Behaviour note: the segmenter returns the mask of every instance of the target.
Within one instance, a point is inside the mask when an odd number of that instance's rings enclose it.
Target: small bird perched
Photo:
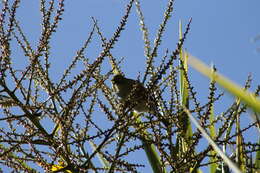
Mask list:
[[[157,104],[154,97],[152,95],[143,85],[143,84],[136,80],[126,78],[122,75],[120,74],[116,74],[112,79],[113,88],[114,88],[117,94],[122,100],[126,105],[132,107],[135,111],[140,112],[146,112],[154,114],[159,116],[166,127],[170,124],[169,123],[166,119],[162,118],[162,116],[159,112],[157,108]]]

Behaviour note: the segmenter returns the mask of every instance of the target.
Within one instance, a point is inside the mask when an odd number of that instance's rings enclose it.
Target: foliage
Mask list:
[[[60,24],[65,9],[64,0],[51,1],[40,0],[41,24],[42,28],[39,40],[36,46],[31,43],[20,25],[23,21],[18,20],[16,12],[19,7],[20,0],[8,1],[1,1],[0,32],[1,55],[0,60],[0,104],[1,108],[0,149],[0,169],[8,168],[14,172],[38,172],[42,170],[56,172],[86,172],[90,170],[97,172],[138,172],[143,167],[150,166],[141,164],[129,158],[133,154],[145,151],[149,162],[154,172],[199,172],[203,166],[211,166],[211,172],[230,171],[226,164],[219,155],[218,151],[204,140],[200,130],[193,127],[188,117],[191,116],[199,121],[200,128],[208,131],[214,144],[222,149],[231,162],[235,162],[242,172],[253,172],[259,169],[259,138],[249,142],[245,134],[249,131],[256,133],[255,128],[259,130],[259,117],[254,115],[255,119],[244,127],[240,126],[241,117],[246,116],[247,104],[241,103],[239,98],[230,106],[219,114],[214,114],[214,105],[221,100],[223,93],[219,93],[215,80],[210,81],[208,100],[203,104],[198,97],[188,72],[187,62],[188,56],[182,48],[190,30],[191,20],[187,24],[183,34],[180,26],[179,40],[176,47],[171,52],[167,50],[163,56],[159,52],[167,24],[171,18],[173,10],[173,0],[169,0],[163,19],[158,29],[153,47],[149,38],[149,30],[145,23],[145,16],[141,8],[141,3],[137,0],[131,0],[127,3],[125,12],[113,35],[110,39],[106,38],[102,32],[97,20],[93,17],[93,28],[83,45],[79,48],[70,64],[59,79],[54,80],[51,73],[52,67],[51,41]],[[144,54],[146,58],[146,66],[142,81],[151,92],[155,94],[157,103],[161,113],[169,122],[170,126],[163,126],[159,116],[144,113],[140,114],[132,112],[131,107],[124,106],[107,83],[114,73],[122,72],[120,64],[125,62],[113,56],[112,50],[118,42],[125,28],[130,14],[134,12],[134,6],[139,17],[140,27],[144,41]],[[86,51],[95,35],[101,40],[103,49],[93,61],[85,56]],[[24,58],[24,68],[17,67],[14,63],[17,58]],[[23,57],[17,57],[13,50],[19,48],[25,53]],[[108,72],[102,72],[104,63],[108,63],[112,66]],[[250,89],[251,77],[250,75],[243,90]],[[83,65],[84,69],[76,74],[72,71]],[[259,95],[260,85],[253,94],[255,98]],[[17,47],[10,46],[15,42]],[[259,114],[255,108],[255,115]],[[157,66],[155,62],[160,62]]]

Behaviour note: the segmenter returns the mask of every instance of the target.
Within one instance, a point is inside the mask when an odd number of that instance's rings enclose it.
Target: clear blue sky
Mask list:
[[[174,11],[165,33],[161,53],[167,48],[174,50],[178,37],[178,23],[180,19],[185,25],[189,18],[193,18],[190,32],[184,46],[188,51],[208,64],[212,62],[216,65],[220,72],[237,82],[242,84],[249,72],[253,74],[255,81],[260,71],[258,65],[260,61],[260,54],[256,52],[256,48],[260,45],[260,41],[253,43],[249,41],[260,33],[260,24],[259,20],[260,14],[259,8],[260,4],[258,0],[243,1],[241,0],[237,1],[233,0],[227,1],[222,0],[214,1],[200,0],[202,1],[175,0]],[[65,1],[65,12],[60,26],[52,40],[54,44],[53,53],[58,59],[62,59],[68,62],[86,38],[91,29],[92,23],[91,16],[96,17],[105,36],[110,39],[124,12],[126,1],[114,0],[109,1],[101,0],[93,0],[89,1],[81,0],[75,1]],[[143,72],[143,69],[145,61],[143,53],[143,44],[137,16],[135,12],[131,14],[131,16],[126,28],[113,51],[118,58],[124,57],[127,65],[124,69],[127,74],[132,77],[136,77],[138,72]],[[40,15],[38,12],[39,6],[39,1],[22,1],[18,14],[23,21],[22,25],[33,42],[37,41],[39,34],[40,27],[39,23]],[[150,39],[153,41],[167,4],[166,0],[160,1],[145,1],[141,2],[147,26],[150,31]],[[91,46],[86,54],[90,59],[94,59],[99,52],[100,47]],[[137,60],[139,63],[135,64]]]
[[[164,37],[165,41],[162,46],[162,52],[167,48],[174,50],[178,37],[178,21],[182,20],[185,25],[189,18],[193,18],[191,29],[184,47],[191,53],[210,65],[211,61],[216,65],[220,72],[237,82],[242,84],[249,71],[253,74],[255,80],[259,79],[260,70],[259,66],[260,58],[260,54],[256,52],[256,48],[260,45],[260,41],[253,43],[249,41],[260,33],[260,23],[259,21],[260,13],[259,9],[260,1],[256,0],[245,1],[239,0],[223,1],[225,0],[211,1],[204,0],[198,1],[176,0],[173,14]],[[126,1],[114,0],[109,1],[103,0],[93,0],[89,1],[81,0],[75,1],[66,1],[64,18],[57,32],[53,38],[54,47],[52,51],[57,58],[62,59],[69,62],[75,51],[79,48],[91,29],[92,23],[91,16],[96,17],[105,36],[110,38],[124,12]],[[136,13],[132,13],[126,29],[114,50],[116,56],[125,58],[127,66],[124,71],[132,77],[136,77],[137,72],[142,72],[145,61],[143,54],[143,44]],[[39,4],[37,1],[22,1],[21,6],[18,13],[23,21],[24,28],[31,37],[31,41],[37,41],[40,27],[39,23],[40,15],[38,12]],[[160,1],[145,1],[141,2],[144,13],[146,23],[150,31],[150,38],[152,42],[162,18],[167,2],[166,0]],[[88,51],[89,58],[94,58],[100,48],[96,49],[93,45]],[[140,63],[136,64],[137,59]]]
[[[160,56],[167,48],[174,51],[178,38],[178,21],[182,20],[184,28],[191,16],[193,19],[189,34],[184,46],[190,53],[199,58],[207,64],[213,63],[217,66],[218,71],[238,83],[243,85],[249,72],[253,74],[253,87],[260,83],[260,52],[255,51],[260,45],[260,40],[254,43],[249,41],[260,33],[260,0],[254,0],[247,1],[237,0],[214,0],[210,1],[206,0],[195,1],[183,0],[176,0],[173,13],[163,38],[164,42],[160,48]],[[125,11],[125,4],[129,1],[121,0],[67,0],[65,3],[65,11],[60,26],[52,39],[53,48],[51,50],[54,61],[53,65],[53,78],[59,78],[87,37],[93,24],[91,18],[92,16],[96,18],[103,33],[107,38],[111,37],[119,23],[120,19]],[[139,26],[138,18],[134,7],[125,30],[112,51],[113,55],[119,59],[123,57],[126,59],[122,62],[123,70],[128,77],[136,78],[139,72],[143,74],[146,60],[144,56],[144,46]],[[18,15],[20,19],[22,27],[29,38],[30,42],[35,46],[38,41],[41,26],[40,25],[39,2],[34,0],[23,0],[18,11]],[[168,2],[165,0],[154,1],[150,0],[141,2],[146,24],[149,30],[150,41],[153,42],[158,28],[162,20],[164,11]],[[191,79],[194,83],[196,92],[201,93],[202,100],[208,93],[208,80],[196,72],[191,70]],[[91,45],[87,50],[85,54],[89,59],[94,60],[100,52],[99,39],[95,36]],[[22,55],[17,49],[17,55]],[[226,102],[229,103],[229,97]],[[134,159],[138,159],[135,155]]]

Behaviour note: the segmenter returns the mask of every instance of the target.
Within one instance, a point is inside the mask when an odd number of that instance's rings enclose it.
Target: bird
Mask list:
[[[138,112],[145,112],[153,114],[158,116],[162,121],[165,126],[169,126],[169,122],[166,119],[162,117],[161,113],[158,111],[158,107],[154,96],[142,83],[137,80],[131,79],[125,77],[121,74],[118,74],[114,75],[111,81],[113,86],[113,88],[118,96],[120,97],[122,102],[127,106],[131,108],[135,111]]]

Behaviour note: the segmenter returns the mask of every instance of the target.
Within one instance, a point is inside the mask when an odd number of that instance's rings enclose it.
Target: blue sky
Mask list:
[[[256,48],[260,45],[260,41],[255,43],[249,41],[260,33],[260,26],[259,22],[260,12],[258,8],[260,4],[259,0],[243,1],[237,1],[233,0],[227,1],[222,0],[216,1],[209,1],[203,0],[194,2],[186,0],[176,0],[172,17],[169,23],[164,36],[165,41],[162,46],[162,52],[167,48],[174,50],[178,36],[178,23],[180,19],[185,25],[189,18],[193,18],[190,32],[184,46],[188,51],[208,64],[212,62],[216,65],[220,72],[237,82],[242,83],[250,71],[256,79],[260,69],[258,65],[260,54],[256,52]],[[77,0],[77,2],[73,1],[65,1],[65,12],[60,26],[53,38],[54,47],[53,54],[57,57],[69,60],[74,55],[76,50],[81,46],[91,29],[92,23],[91,16],[95,17],[98,21],[103,33],[107,38],[111,37],[118,24],[120,19],[124,12],[126,1],[112,0],[111,1],[99,0],[93,1]],[[143,53],[143,47],[142,36],[139,28],[138,19],[135,12],[130,15],[130,19],[122,36],[115,48],[113,50],[118,57],[125,57],[127,64],[126,71],[131,77],[135,77],[138,72],[142,72],[142,68],[145,61]],[[38,12],[39,4],[37,1],[22,1],[21,6],[18,13],[23,21],[22,25],[30,37],[32,42],[37,40],[40,28],[39,21],[41,16]],[[160,1],[147,1],[141,2],[146,24],[148,26],[151,42],[155,37],[156,32],[161,21],[167,4],[166,0]],[[94,52],[98,53],[97,49],[91,47],[88,50],[87,55],[91,56]],[[141,60],[137,67],[133,69],[136,60]]]
[[[238,84],[243,85],[249,73],[253,74],[253,90],[259,82],[260,65],[260,52],[255,51],[260,45],[260,40],[254,43],[250,41],[260,33],[260,25],[259,21],[260,13],[259,9],[260,1],[256,0],[246,1],[225,0],[211,1],[204,0],[198,1],[176,0],[174,6],[174,10],[171,18],[167,25],[162,44],[159,48],[159,54],[162,58],[166,49],[174,50],[178,41],[178,27],[180,19],[184,28],[190,18],[193,18],[190,31],[184,46],[190,53],[208,64],[214,63],[217,67],[218,71],[231,79]],[[81,0],[76,1],[66,1],[64,14],[56,33],[53,36],[51,42],[53,46],[51,50],[53,59],[52,70],[54,79],[59,79],[63,72],[84,42],[92,28],[93,24],[91,17],[95,17],[97,19],[102,32],[108,39],[111,38],[121,18],[125,11],[125,5],[128,1],[113,0],[109,1],[103,0],[93,0],[89,1]],[[127,77],[137,78],[139,72],[143,75],[145,66],[144,45],[139,25],[139,20],[134,7],[124,31],[123,31],[119,40],[112,51],[113,55],[118,59],[125,58],[121,65],[123,70]],[[35,45],[38,41],[41,26],[40,25],[39,2],[35,1],[22,1],[18,14],[23,22],[21,24],[29,37],[31,42]],[[142,1],[141,5],[149,32],[150,41],[153,42],[162,19],[168,1],[163,0],[159,1]],[[208,92],[208,86],[209,80],[197,72],[192,69],[189,72],[193,84],[201,99],[206,99]],[[93,61],[99,54],[101,50],[99,37],[95,35],[90,45],[84,55]],[[231,101],[234,99],[228,95],[227,101]],[[109,70],[111,66],[108,65],[103,68]]]
[[[258,65],[260,54],[256,52],[256,48],[260,45],[260,41],[255,43],[249,41],[260,33],[260,26],[259,22],[260,12],[258,8],[260,4],[259,0],[243,1],[237,1],[233,0],[227,1],[222,0],[216,1],[209,1],[203,0],[194,2],[186,0],[175,0],[174,11],[165,33],[161,51],[163,53],[167,47],[170,51],[174,49],[178,38],[178,23],[181,19],[184,27],[191,16],[193,19],[190,32],[184,46],[189,52],[209,64],[214,63],[221,73],[229,77],[241,85],[250,71],[253,74],[255,81],[260,71]],[[79,0],[75,1],[65,1],[65,12],[60,26],[52,40],[54,48],[52,52],[55,57],[62,58],[65,62],[70,60],[86,38],[91,29],[92,23],[91,16],[95,17],[98,21],[104,35],[109,39],[115,30],[124,12],[126,1],[113,0],[109,1],[101,0],[92,1]],[[127,65],[123,70],[132,77],[136,77],[138,72],[142,72],[144,66],[145,60],[143,52],[143,45],[142,36],[139,27],[138,18],[135,12],[132,12],[125,31],[113,51],[118,58],[124,57]],[[38,12],[39,6],[39,2],[35,1],[22,1],[21,6],[18,13],[23,21],[22,26],[30,37],[32,42],[38,41],[39,32],[41,26],[39,25],[40,15]],[[147,1],[141,2],[146,24],[150,32],[150,41],[153,42],[159,25],[162,20],[163,14],[167,4],[166,0],[160,1]],[[99,53],[100,47],[89,47],[87,54],[94,59],[94,55]],[[137,59],[141,63],[135,64]]]
[[[231,79],[237,83],[244,84],[248,74],[252,72],[253,78],[253,89],[260,82],[260,52],[255,51],[260,45],[260,40],[254,43],[249,41],[260,33],[260,24],[259,20],[260,16],[260,0],[254,0],[247,1],[237,0],[214,0],[210,1],[206,0],[195,1],[183,0],[176,0],[174,6],[174,10],[163,37],[163,42],[159,52],[161,56],[166,49],[174,50],[178,41],[178,24],[181,19],[184,28],[191,16],[193,19],[190,31],[184,46],[190,53],[199,58],[207,64],[213,63],[217,66],[218,71]],[[91,19],[92,16],[96,18],[103,33],[109,40],[119,23],[121,18],[125,11],[125,4],[129,1],[121,0],[78,0],[74,1],[68,0],[65,3],[65,11],[61,22],[51,41],[53,46],[51,50],[53,61],[53,79],[59,79],[67,66],[83,43],[91,30],[93,23]],[[127,24],[118,42],[112,51],[113,55],[119,59],[123,57],[122,68],[127,77],[137,78],[139,72],[143,74],[146,60],[144,54],[144,45],[137,15],[134,7]],[[39,2],[34,0],[33,1],[23,0],[17,13],[21,25],[33,46],[37,44],[41,28],[40,23]],[[168,2],[165,0],[154,1],[150,0],[141,2],[146,24],[149,30],[150,41],[153,42]],[[190,70],[191,80],[195,86],[195,90],[199,93],[201,98],[204,99],[208,93],[208,80],[197,72]],[[99,40],[96,34],[92,43],[85,53],[86,57],[93,61],[98,55],[101,49]],[[225,102],[220,105],[227,104],[233,99],[229,95]],[[22,58],[17,60],[18,65],[22,65],[23,61]],[[13,53],[22,56],[20,49]]]

